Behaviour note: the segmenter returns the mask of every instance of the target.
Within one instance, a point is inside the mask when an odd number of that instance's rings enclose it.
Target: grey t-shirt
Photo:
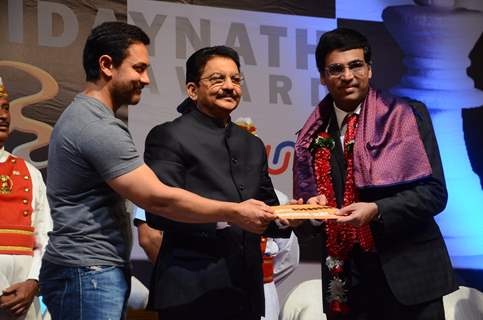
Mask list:
[[[54,128],[49,147],[47,186],[47,193],[54,225],[44,257],[47,261],[57,264],[71,266],[106,265],[122,266],[128,262],[132,244],[130,217],[125,208],[124,200],[104,182],[117,177],[136,169],[143,164],[126,125],[114,116],[113,112],[96,99],[80,93],[61,115]]]

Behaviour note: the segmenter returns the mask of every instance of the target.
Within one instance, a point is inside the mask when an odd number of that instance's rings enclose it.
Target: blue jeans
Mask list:
[[[57,265],[43,260],[39,278],[41,294],[53,320],[118,320],[124,318],[127,299],[129,292],[129,276],[124,268],[110,266],[69,267]]]

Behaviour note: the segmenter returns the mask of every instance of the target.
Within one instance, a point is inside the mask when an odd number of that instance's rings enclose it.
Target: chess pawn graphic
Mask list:
[[[394,6],[386,8],[383,13],[384,24],[404,53],[404,63],[406,70],[398,85],[390,90],[396,95],[410,97],[424,102],[430,111],[441,154],[448,190],[448,203],[444,212],[436,217],[443,234],[455,267],[462,268],[471,268],[473,263],[469,257],[483,254],[483,246],[474,244],[483,242],[483,193],[481,189],[478,176],[472,171],[467,152],[464,137],[461,109],[483,106],[483,91],[476,89],[473,80],[468,77],[466,70],[470,64],[469,54],[483,31],[483,14],[479,10],[483,1],[415,0],[416,5]]]

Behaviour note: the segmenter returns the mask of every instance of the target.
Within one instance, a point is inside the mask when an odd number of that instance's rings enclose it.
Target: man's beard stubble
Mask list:
[[[118,106],[127,105],[133,105],[138,103],[140,99],[141,93],[143,86],[138,82],[128,81],[130,82],[126,82],[118,83],[113,86],[112,93],[112,98],[114,105]]]

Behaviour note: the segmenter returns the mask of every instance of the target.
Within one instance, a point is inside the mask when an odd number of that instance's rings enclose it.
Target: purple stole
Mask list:
[[[418,130],[416,119],[411,106],[402,99],[383,94],[379,91],[370,88],[367,96],[362,105],[361,112],[358,118],[358,126],[355,139],[354,150],[354,180],[357,188],[378,187],[397,185],[412,182],[429,176],[433,173]],[[315,176],[313,170],[313,160],[309,148],[321,127],[326,127],[333,101],[330,95],[327,95],[314,110],[301,130],[295,145],[294,178],[294,198],[301,197],[305,199],[316,194]]]

